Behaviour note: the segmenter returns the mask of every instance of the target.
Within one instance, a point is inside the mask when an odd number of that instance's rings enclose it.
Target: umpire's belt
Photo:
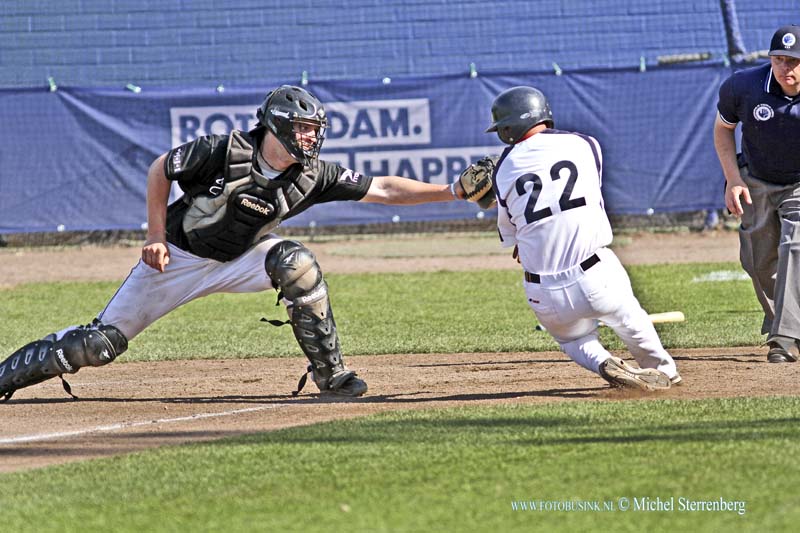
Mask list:
[[[593,254],[588,258],[580,263],[580,267],[584,272],[586,271],[598,263],[600,259],[597,254]],[[532,283],[540,283],[541,279],[539,274],[532,273],[525,271],[524,276],[525,281]]]

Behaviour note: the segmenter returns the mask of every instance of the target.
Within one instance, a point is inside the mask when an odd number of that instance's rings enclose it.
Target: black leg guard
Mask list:
[[[0,364],[0,395],[7,401],[16,390],[36,384],[65,373],[75,373],[83,366],[100,366],[111,362],[127,349],[127,339],[116,327],[94,324],[69,330],[61,339],[56,340],[55,333],[22,347]]]
[[[340,345],[325,283],[320,269],[312,252],[296,241],[282,241],[269,250],[265,263],[265,268],[273,283],[291,303],[288,307],[290,322],[295,336],[302,350],[311,363],[312,378],[322,392],[330,392],[347,396],[362,396],[368,389],[364,381],[356,377],[356,373],[346,368],[343,363]]]
[[[53,347],[56,342],[49,336],[31,343],[21,348],[0,364],[0,395],[8,400],[17,389],[36,384],[62,374],[67,371],[58,361]]]

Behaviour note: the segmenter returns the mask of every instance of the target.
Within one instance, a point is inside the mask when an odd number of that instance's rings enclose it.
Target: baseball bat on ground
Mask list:
[[[656,313],[648,315],[651,321],[655,324],[661,323],[676,322],[681,322],[685,321],[685,315],[680,311],[669,311],[671,312]]]
[[[685,317],[682,311],[669,311],[671,312],[655,313],[647,315],[654,324],[676,322],[681,322],[685,321]],[[537,324],[535,328],[538,331],[547,331],[541,324]],[[599,326],[605,326],[604,322],[600,322]]]

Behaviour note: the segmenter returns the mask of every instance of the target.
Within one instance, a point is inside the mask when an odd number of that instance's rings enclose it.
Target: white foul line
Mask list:
[[[137,427],[159,424],[171,423],[234,415],[245,413],[274,409],[283,406],[277,405],[268,405],[266,406],[254,407],[222,412],[216,413],[202,413],[182,417],[170,418],[136,422],[120,423],[79,430],[55,433],[33,435],[29,435],[0,439],[0,445],[41,441],[57,439],[76,436],[90,433],[103,432],[110,432]]]

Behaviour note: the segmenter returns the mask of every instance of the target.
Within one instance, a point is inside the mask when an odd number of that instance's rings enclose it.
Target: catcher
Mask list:
[[[366,176],[318,158],[328,121],[322,103],[304,88],[283,85],[269,93],[257,111],[258,125],[253,130],[206,136],[177,147],[158,157],[149,168],[147,179],[148,230],[140,260],[106,306],[88,326],[72,326],[25,345],[0,364],[0,396],[7,401],[17,390],[59,376],[67,393],[72,393],[61,375],[75,373],[82,367],[107,365],[127,350],[128,343],[155,321],[185,303],[216,292],[252,292],[276,289],[286,305],[293,333],[310,364],[299,385],[299,393],[309,372],[321,393],[355,397],[365,394],[368,384],[345,366],[326,284],[314,254],[298,241],[286,240],[273,233],[281,222],[316,204],[335,201],[357,201],[390,204],[409,204],[450,201],[467,196],[461,184],[435,185],[395,176]],[[176,181],[185,194],[181,199],[167,206],[171,183]],[[478,200],[478,193],[471,193],[470,199]]]

